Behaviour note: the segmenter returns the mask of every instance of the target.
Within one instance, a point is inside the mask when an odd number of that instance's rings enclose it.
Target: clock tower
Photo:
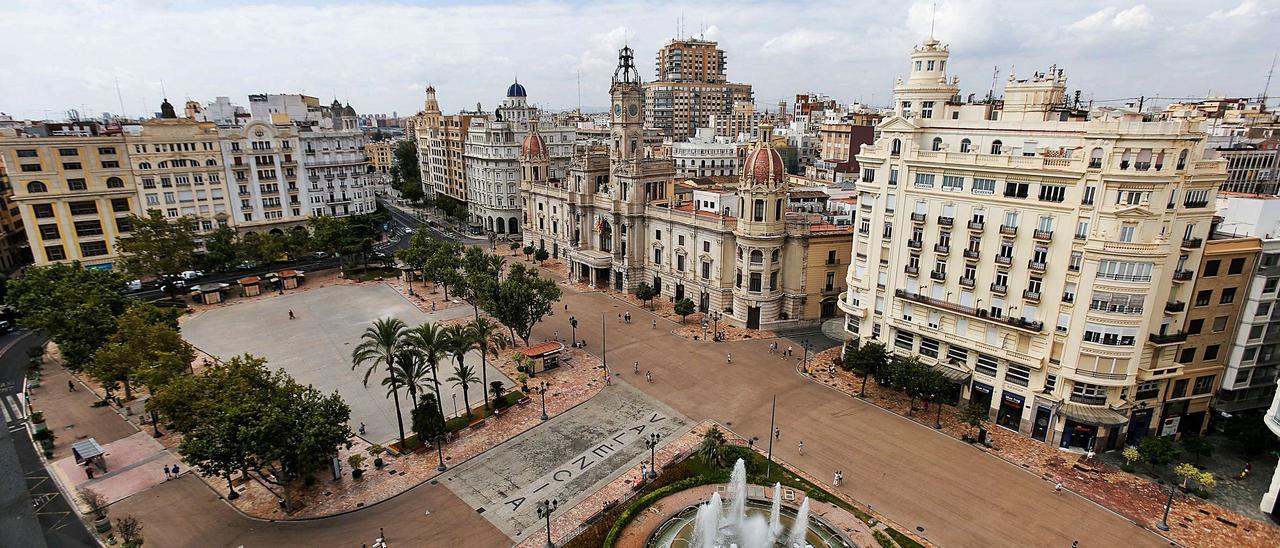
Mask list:
[[[613,76],[610,91],[612,102],[611,109],[612,159],[629,159],[637,156],[642,147],[643,125],[643,93],[640,76],[634,64],[633,52],[629,47],[625,47],[620,51],[618,65]]]

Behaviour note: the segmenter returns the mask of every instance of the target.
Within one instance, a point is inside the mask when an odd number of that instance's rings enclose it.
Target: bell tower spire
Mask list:
[[[611,130],[613,142],[612,157],[616,159],[629,159],[637,156],[641,147],[643,122],[644,118],[642,82],[635,66],[632,50],[625,46],[620,51],[618,64],[614,74],[610,91],[612,101],[611,116]]]

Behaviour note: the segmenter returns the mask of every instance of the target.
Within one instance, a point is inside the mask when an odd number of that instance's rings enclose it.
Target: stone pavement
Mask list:
[[[351,409],[351,425],[354,432],[363,421],[367,430],[365,438],[373,442],[386,443],[399,436],[394,405],[381,381],[384,375],[380,369],[371,376],[367,387],[361,383],[366,367],[352,369],[350,357],[363,332],[378,318],[397,317],[413,328],[421,323],[470,318],[470,307],[455,306],[427,314],[394,289],[382,283],[336,285],[243,302],[239,305],[208,310],[183,322],[183,336],[201,350],[224,359],[247,352],[267,359],[269,366],[284,369],[302,384],[312,384],[325,393],[337,390]],[[460,409],[463,403],[461,391],[443,380],[453,374],[454,361],[440,367],[441,393],[446,414],[452,414],[454,396]],[[407,430],[411,421],[408,395],[401,391],[401,413]],[[510,387],[512,382],[491,365],[487,373],[490,382],[500,379]],[[479,372],[481,358],[477,351],[467,354],[466,362]],[[473,398],[482,394],[483,387],[477,381],[468,388]],[[296,320],[287,320],[289,309],[295,313]]]
[[[511,538],[519,541],[543,528],[535,507],[541,500],[554,499],[569,508],[627,471],[637,468],[641,459],[649,458],[645,441],[653,432],[672,440],[690,424],[686,419],[666,406],[625,385],[615,384],[587,402],[560,415],[554,420],[524,433],[442,475],[440,481]]]
[[[103,445],[107,472],[103,472],[95,467],[94,479],[88,479],[83,466],[76,464],[72,455],[50,463],[50,467],[58,477],[60,482],[75,491],[86,488],[91,489],[105,497],[108,503],[113,503],[162,483],[168,479],[162,467],[170,468],[179,461],[175,456],[167,451],[147,432],[138,432],[131,436]],[[180,465],[179,472],[186,474],[186,465]]]

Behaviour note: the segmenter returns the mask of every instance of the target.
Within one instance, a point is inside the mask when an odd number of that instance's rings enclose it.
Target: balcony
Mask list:
[[[1184,203],[1184,208],[1204,208],[1208,206],[1208,201],[1189,201]]]
[[[1074,403],[1089,405],[1105,405],[1107,400],[1106,395],[1086,395],[1074,393],[1070,395],[1070,400]]]
[[[974,288],[976,284],[976,280],[971,277],[963,277],[959,279],[959,283],[962,287]]]
[[[1025,330],[1039,333],[1043,328],[1043,322],[1026,320],[1022,318],[999,318],[991,317],[986,310],[956,304],[899,289],[894,292],[897,297],[937,308],[967,315]]]
[[[913,276],[917,276],[919,273],[919,267],[909,265],[904,268],[904,272],[909,275]]]
[[[1182,241],[1181,248],[1186,249],[1197,249],[1201,247],[1204,241],[1200,238],[1187,238]]]
[[[922,249],[923,244],[922,240],[912,239],[907,241],[907,246],[910,248],[920,250],[918,249]]]
[[[963,252],[963,256],[967,259],[976,260],[980,258],[980,251],[973,249],[967,249]]]
[[[1041,298],[1041,293],[1038,291],[1024,290],[1023,295],[1024,300],[1035,302],[1039,302]]]
[[[945,226],[949,227],[953,226],[954,222],[954,218],[950,217],[940,216],[937,221],[940,226]]]
[[[1100,169],[1102,166],[1102,160],[1099,158],[1091,158],[1088,164],[1088,169]]]
[[[1173,274],[1172,279],[1176,282],[1183,282],[1192,280],[1194,276],[1194,272],[1187,270],[1176,270]]]
[[[981,221],[971,221],[967,223],[968,230],[979,232],[983,231],[985,227],[985,223]]]
[[[944,255],[949,254],[950,248],[949,250],[949,245],[939,244],[935,244],[934,249],[933,247],[934,252],[940,254]]]
[[[1017,232],[1017,226],[1001,225],[999,230],[1000,234],[1012,236],[1016,236]]]
[[[1047,266],[1045,262],[1039,262],[1034,259],[1028,260],[1028,269],[1033,272],[1042,273],[1046,272]]]
[[[1151,162],[1135,162],[1134,166],[1136,170],[1143,171],[1147,171],[1151,166]]]
[[[869,228],[864,227],[860,227],[858,230],[859,235],[865,236],[869,236],[870,231]]]
[[[936,281],[946,281],[946,273],[942,271],[934,270],[930,272],[930,278]]]
[[[1033,231],[1033,239],[1040,241],[1052,241],[1053,231],[1040,230],[1038,229]]]
[[[1165,311],[1169,313],[1177,313],[1181,312],[1185,310],[1186,303],[1182,301],[1175,301],[1171,302],[1167,302],[1165,306]]]
[[[1185,342],[1187,338],[1187,334],[1184,332],[1178,331],[1180,332],[1161,334],[1153,333],[1149,335],[1149,342],[1155,345],[1159,346],[1180,344]]]
[[[998,264],[1007,266],[1012,264],[1012,256],[999,255],[995,258],[995,262]]]
[[[1007,285],[1000,284],[996,283],[992,283],[990,286],[991,291],[998,294],[1003,295],[1007,294]]]
[[[924,222],[926,219],[926,213],[911,213],[911,220],[914,222]]]

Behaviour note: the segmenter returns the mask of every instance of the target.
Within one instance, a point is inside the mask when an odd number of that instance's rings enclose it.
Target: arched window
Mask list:
[[[27,189],[28,193],[44,193],[49,191],[46,184],[40,181],[32,181],[27,184]]]
[[[942,141],[941,137],[935,137],[932,142],[932,151],[941,151]]]
[[[139,165],[139,169],[145,169],[143,170],[152,169],[152,165],[148,162],[141,162]]]
[[[763,254],[761,250],[752,250],[750,254],[750,264],[762,264],[763,260]]]
[[[967,138],[963,138],[960,144],[960,153],[967,153],[971,152],[971,141]]]
[[[1090,158],[1089,163],[1089,168],[1101,168],[1103,159],[1103,155],[1104,153],[1102,147],[1097,147],[1092,149]]]
[[[1185,169],[1186,162],[1188,155],[1188,151],[1184,149],[1180,152],[1176,168],[1179,170]]]
[[[778,249],[774,249],[771,254],[771,263],[775,263],[776,264],[779,260],[780,255],[780,251]]]
[[[1002,140],[994,140],[991,145],[991,154],[998,155],[1002,153]]]
[[[205,166],[216,166],[217,164],[216,160],[212,159],[208,159],[206,162]]]
[[[901,154],[901,140],[895,138],[892,142],[891,154],[895,156]]]
[[[118,177],[109,177],[106,181],[106,186],[109,188],[123,188],[124,184],[122,180]]]

